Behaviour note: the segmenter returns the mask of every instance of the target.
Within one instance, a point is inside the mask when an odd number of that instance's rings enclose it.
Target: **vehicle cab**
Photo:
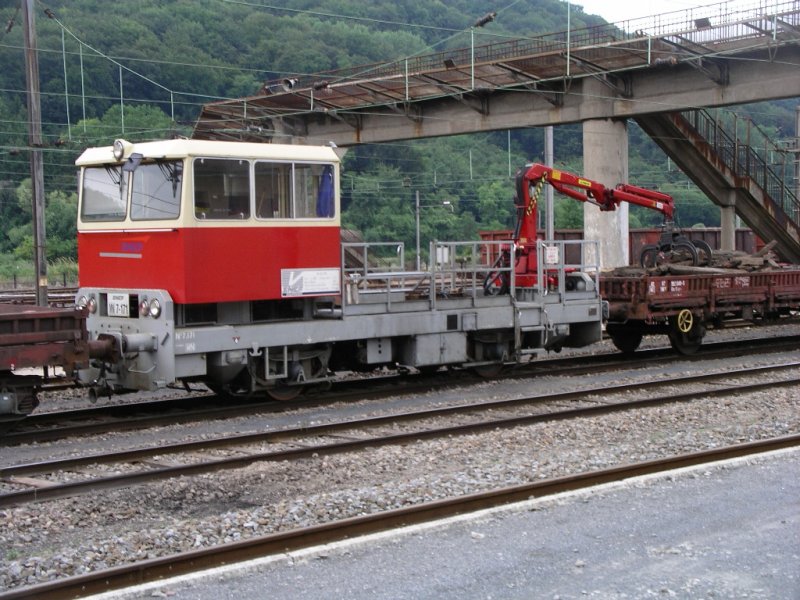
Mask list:
[[[76,161],[79,171],[78,245],[80,286],[75,303],[89,307],[88,325],[91,337],[113,337],[116,353],[129,354],[182,341],[180,328],[197,323],[246,322],[287,317],[303,311],[303,299],[339,295],[341,284],[339,194],[338,189],[339,159],[332,148],[294,145],[257,144],[179,139],[137,143],[118,140],[111,146],[87,149]],[[177,378],[206,370],[201,364],[180,365],[180,359],[131,366],[127,373],[116,375],[115,387],[144,389],[136,379],[156,381],[155,388],[172,383]],[[163,370],[163,376],[154,376],[154,371]]]

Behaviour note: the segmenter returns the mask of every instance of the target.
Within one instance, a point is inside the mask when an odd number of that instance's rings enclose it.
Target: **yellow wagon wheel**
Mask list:
[[[680,332],[685,333],[689,333],[694,325],[694,318],[692,312],[688,309],[683,309],[678,313],[677,320],[677,326]]]

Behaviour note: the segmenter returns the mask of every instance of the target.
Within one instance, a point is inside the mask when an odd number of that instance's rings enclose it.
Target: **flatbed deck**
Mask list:
[[[40,376],[19,374],[20,370],[32,368],[62,367],[71,374],[76,367],[88,365],[89,347],[85,311],[72,308],[41,307],[26,305],[0,304],[0,391],[0,414],[28,414],[37,405],[36,394],[42,380]]]
[[[735,270],[705,274],[677,275],[605,275],[600,278],[600,293],[609,306],[608,332],[617,347],[624,351],[635,351],[643,335],[649,333],[666,333],[677,351],[688,354],[696,351],[708,326],[721,326],[726,320],[771,321],[796,314],[800,309],[800,267],[749,272]]]

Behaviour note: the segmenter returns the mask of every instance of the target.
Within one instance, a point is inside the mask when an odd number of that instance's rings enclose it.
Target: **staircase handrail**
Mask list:
[[[787,168],[791,174],[794,167],[790,154],[775,145],[767,134],[747,117],[743,118],[728,111],[718,111],[715,117],[702,108],[679,113],[684,119],[713,149],[721,162],[731,170],[736,177],[749,179],[757,185],[796,223],[800,220],[800,203],[795,192],[785,183],[787,179]],[[782,157],[778,163],[770,159],[775,157]],[[743,124],[743,137],[738,133]]]

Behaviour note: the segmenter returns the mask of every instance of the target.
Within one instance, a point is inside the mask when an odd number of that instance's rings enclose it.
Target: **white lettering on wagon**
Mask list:
[[[327,269],[281,269],[281,297],[293,297],[317,295],[340,294],[340,271],[337,267]]]
[[[660,279],[658,280],[651,280],[648,285],[648,294],[652,296],[655,295],[681,295],[687,288],[687,280],[672,280]]]
[[[685,288],[686,290],[687,284],[686,280],[674,280],[670,282],[670,292],[675,293],[682,293]]]

